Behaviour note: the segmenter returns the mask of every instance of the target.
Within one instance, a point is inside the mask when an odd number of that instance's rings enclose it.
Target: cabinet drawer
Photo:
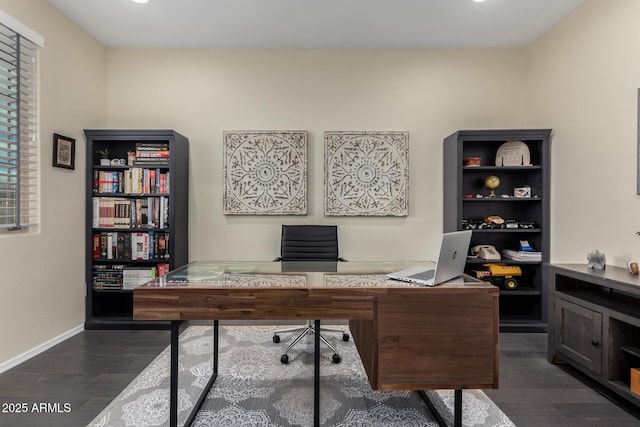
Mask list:
[[[555,301],[555,323],[556,327],[554,347],[561,354],[598,375],[602,374],[602,314],[558,297]]]

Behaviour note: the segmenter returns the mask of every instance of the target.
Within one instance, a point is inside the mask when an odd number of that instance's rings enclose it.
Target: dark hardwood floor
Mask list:
[[[547,360],[547,334],[542,333],[526,334],[504,334],[500,334],[500,377],[499,390],[485,390],[486,394],[501,408],[518,427],[623,427],[640,426],[640,411],[627,406],[623,407],[604,394],[604,390],[576,370],[565,365],[550,364]]]
[[[38,356],[0,375],[0,426],[85,426],[143,370],[168,343],[169,335],[168,331],[84,331]],[[592,388],[585,378],[573,370],[546,362],[546,334],[500,334],[500,389],[484,391],[519,427],[531,427],[640,426],[640,419],[636,410],[625,409]],[[15,404],[28,406],[25,413],[15,413]]]
[[[169,344],[169,331],[84,331],[31,359],[11,369],[0,375],[0,401],[3,406],[0,413],[0,426],[55,426],[65,427],[85,426],[99,413]],[[59,403],[61,412],[39,412],[32,410],[35,403],[38,407],[40,403]],[[27,403],[27,413],[16,413],[14,407],[9,413],[4,411],[4,405]],[[70,404],[70,412],[64,412],[64,403]]]

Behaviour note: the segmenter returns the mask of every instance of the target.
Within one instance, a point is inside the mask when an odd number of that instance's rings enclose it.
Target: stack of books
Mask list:
[[[120,290],[123,286],[123,265],[98,265],[94,267],[92,275],[93,277],[93,289],[98,290]]]
[[[135,162],[134,164],[140,166],[168,166],[170,157],[169,144],[167,143],[151,143],[142,142],[136,143]]]
[[[503,249],[502,254],[505,258],[513,260],[522,261],[542,261],[542,256],[541,252],[537,251],[516,251],[508,249]]]

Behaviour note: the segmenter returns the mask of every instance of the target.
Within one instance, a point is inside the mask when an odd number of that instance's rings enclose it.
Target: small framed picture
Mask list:
[[[53,136],[53,157],[52,166],[57,167],[71,169],[75,169],[75,139],[54,133]]]
[[[530,198],[531,196],[531,188],[528,186],[523,186],[525,187],[514,188],[514,197],[517,198]]]

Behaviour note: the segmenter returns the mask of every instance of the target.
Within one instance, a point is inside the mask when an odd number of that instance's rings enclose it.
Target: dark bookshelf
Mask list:
[[[497,228],[473,229],[471,245],[492,245],[501,253],[503,249],[519,250],[520,240],[527,240],[535,250],[541,252],[541,259],[520,261],[507,258],[502,254],[500,260],[468,259],[465,271],[471,275],[484,264],[497,263],[520,267],[522,275],[516,278],[519,286],[514,290],[500,289],[500,329],[504,332],[544,332],[547,328],[547,284],[542,265],[549,262],[550,141],[551,129],[517,129],[513,130],[460,130],[444,139],[444,232],[466,229],[463,220],[467,220],[476,225],[488,216],[497,215],[505,220],[528,221],[534,224],[532,228]],[[496,155],[500,146],[509,141],[523,141],[528,148],[530,155],[530,165],[514,166],[496,166]],[[487,197],[490,191],[485,187],[484,180],[488,175],[497,175],[501,183],[495,191],[496,197]],[[514,197],[514,188],[531,187],[531,197],[520,198]],[[480,166],[465,166],[464,158],[480,157]]]
[[[155,275],[188,264],[188,139],[174,130],[131,130],[89,129],[84,131],[86,142],[86,241],[85,280],[86,292],[85,329],[159,329],[168,327],[168,322],[141,322],[132,320],[133,294],[131,288],[122,284],[125,273],[128,283],[141,282],[155,268]],[[109,153],[109,160],[118,159],[112,164],[100,164],[101,154],[106,149]]]

